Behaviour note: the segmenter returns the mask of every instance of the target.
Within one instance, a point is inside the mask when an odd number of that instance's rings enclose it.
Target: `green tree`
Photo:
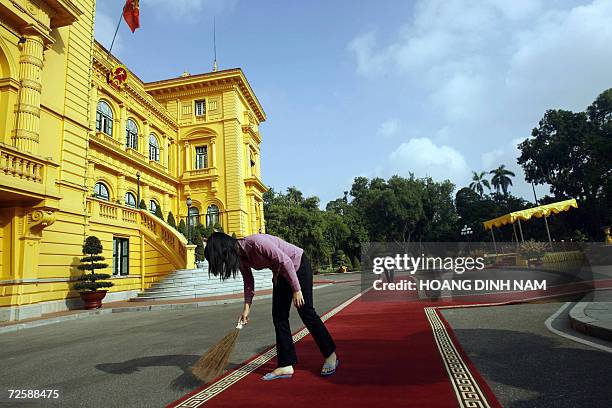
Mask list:
[[[553,224],[563,225],[560,238],[573,230],[584,230],[592,239],[601,237],[600,227],[612,223],[612,136],[612,89],[608,89],[600,94],[585,112],[574,112],[563,110],[547,110],[530,137],[518,146],[521,153],[517,161],[523,168],[527,182],[538,184],[548,184],[553,197],[541,199],[542,203],[575,197],[579,202],[579,208],[557,218]]]
[[[155,212],[154,215],[155,215],[162,220],[163,220],[163,213],[161,207],[162,206],[156,206]]]
[[[194,228],[193,235],[193,242],[196,246],[195,251],[196,261],[200,262],[205,260],[204,253],[204,246],[202,236],[199,228]]]
[[[167,218],[167,223],[171,226],[176,229],[177,227],[175,219],[173,214],[172,211],[169,211]]]
[[[187,235],[187,231],[186,224],[184,220],[185,219],[181,219],[179,223],[178,229],[177,229],[182,235],[186,237]]]
[[[80,259],[81,264],[77,267],[78,269],[86,272],[80,277],[74,287],[75,290],[82,290],[95,291],[102,288],[114,286],[112,282],[99,281],[102,280],[109,279],[111,275],[102,273],[94,273],[98,270],[107,268],[108,264],[101,262],[106,259],[101,254],[103,251],[103,247],[99,239],[95,236],[90,236],[85,239],[82,251],[86,256]]]
[[[482,197],[484,194],[484,186],[491,191],[491,186],[488,180],[485,178],[486,172],[482,172],[478,173],[473,171],[472,174],[472,181],[469,186],[471,190],[476,192]]]
[[[491,180],[491,184],[495,189],[497,193],[500,193],[500,189],[505,195],[508,193],[508,189],[512,184],[511,177],[515,177],[515,174],[511,171],[505,168],[504,163],[497,168],[490,171],[489,174],[493,175]]]

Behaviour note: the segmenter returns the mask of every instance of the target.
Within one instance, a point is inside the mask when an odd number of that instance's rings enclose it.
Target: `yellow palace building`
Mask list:
[[[114,285],[106,300],[129,299],[172,271],[194,266],[194,246],[165,221],[170,211],[176,219],[205,224],[219,223],[226,232],[241,236],[265,230],[262,195],[266,189],[260,176],[260,123],[267,117],[241,69],[231,69],[144,83],[93,39],[95,0],[0,0],[0,321],[25,319],[78,306],[78,293],[72,289],[73,280],[81,274],[78,268],[84,238],[93,234],[101,239]],[[159,206],[164,220],[152,214]],[[137,209],[140,200],[144,200],[147,209]]]

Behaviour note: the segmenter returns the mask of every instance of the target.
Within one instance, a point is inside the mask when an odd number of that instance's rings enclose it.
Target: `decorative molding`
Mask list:
[[[491,407],[479,385],[473,376],[469,368],[461,356],[454,344],[444,324],[438,315],[435,307],[426,307],[424,310],[433,332],[434,338],[456,396],[459,407],[489,408]]]
[[[28,221],[28,226],[31,233],[41,234],[42,230],[53,224],[56,220],[54,211],[47,209],[36,209],[29,214]]]

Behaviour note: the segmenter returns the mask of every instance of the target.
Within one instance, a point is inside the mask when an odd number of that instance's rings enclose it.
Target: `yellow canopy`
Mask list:
[[[518,220],[528,220],[533,217],[540,218],[544,216],[548,216],[553,213],[556,214],[560,212],[567,211],[571,208],[579,208],[575,199],[570,199],[562,201],[514,212],[483,222],[485,230],[489,230],[493,227],[500,227],[507,224],[514,223]]]

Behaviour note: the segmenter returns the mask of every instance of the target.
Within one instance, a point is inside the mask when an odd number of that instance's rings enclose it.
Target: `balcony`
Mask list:
[[[104,144],[108,146],[113,148],[117,148],[123,150],[125,145],[121,142],[115,139],[111,136],[103,132],[97,131],[95,134],[95,138],[97,139]]]
[[[60,197],[55,184],[57,176],[59,165],[49,158],[38,157],[22,151],[12,146],[0,143],[0,189],[3,199],[7,201],[14,200],[41,200],[50,198],[56,200]]]
[[[182,181],[208,180],[214,180],[218,179],[218,169],[215,167],[207,167],[209,168],[197,169],[189,170],[185,171],[182,177]]]
[[[245,134],[250,134],[257,143],[261,143],[261,138],[259,133],[258,126],[255,115],[250,111],[244,111],[244,116],[243,120],[242,129]]]
[[[127,163],[131,163],[134,167],[141,166],[141,169],[145,168],[149,171],[153,171],[159,176],[163,177],[171,182],[175,182],[179,181],[169,171],[167,167],[155,161],[149,159],[149,157],[135,149],[126,146],[123,141],[119,141],[108,135],[102,132],[97,132],[90,138],[90,142],[97,148],[91,153],[91,157],[96,158],[101,165],[104,165],[106,156],[114,156]]]

